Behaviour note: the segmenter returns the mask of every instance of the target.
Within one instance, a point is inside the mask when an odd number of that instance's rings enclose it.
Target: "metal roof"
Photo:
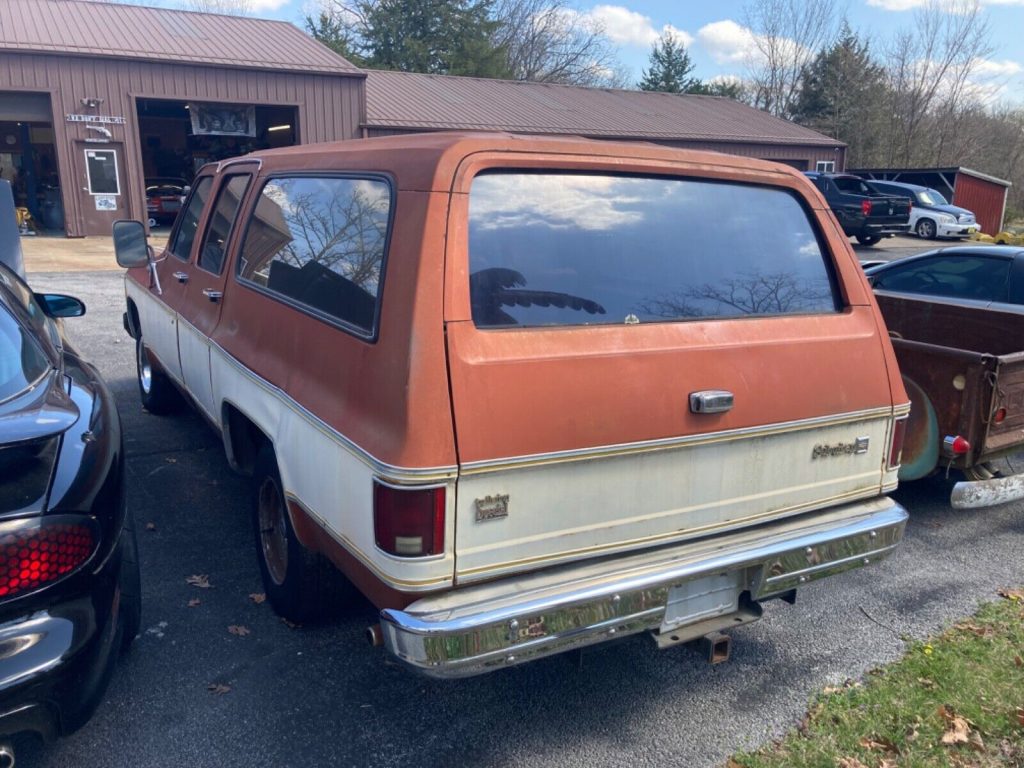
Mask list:
[[[0,0],[0,50],[40,53],[54,53],[234,67],[281,71],[362,75],[362,71],[288,22],[81,0]]]
[[[515,81],[369,70],[367,74],[367,127],[428,130],[493,130],[529,133],[581,135],[591,137],[645,138],[803,145],[845,146],[842,142],[728,98],[599,88],[589,88]]]

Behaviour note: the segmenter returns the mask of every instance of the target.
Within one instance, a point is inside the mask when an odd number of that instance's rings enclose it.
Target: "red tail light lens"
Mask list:
[[[417,488],[393,487],[374,481],[374,524],[376,545],[383,551],[396,556],[411,557],[442,554],[444,549],[445,513],[445,487]]]
[[[89,560],[96,549],[99,539],[97,526],[90,519],[61,516],[52,518],[39,518],[15,521],[0,525],[0,600],[37,589],[57,581],[73,573]]]
[[[861,201],[861,206],[862,212],[864,216],[870,216],[872,209],[872,201],[867,199]]]
[[[888,469],[895,469],[900,466],[905,435],[908,417],[904,416],[895,420],[893,426],[891,443],[888,460]]]

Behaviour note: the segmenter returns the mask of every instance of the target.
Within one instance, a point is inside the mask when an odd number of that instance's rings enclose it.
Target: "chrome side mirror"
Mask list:
[[[119,220],[114,222],[112,230],[116,260],[121,267],[130,268],[144,266],[150,263],[151,259],[149,247],[146,240],[145,228],[141,221],[129,220]]]

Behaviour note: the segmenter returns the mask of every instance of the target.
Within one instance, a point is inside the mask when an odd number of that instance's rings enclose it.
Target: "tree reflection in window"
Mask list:
[[[249,225],[239,264],[239,277],[369,333],[373,330],[390,212],[390,189],[383,180],[366,179],[302,177],[271,179],[264,187]]]

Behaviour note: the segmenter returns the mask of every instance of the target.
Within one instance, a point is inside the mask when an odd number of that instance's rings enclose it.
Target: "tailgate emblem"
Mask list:
[[[505,495],[487,496],[482,499],[475,499],[474,503],[476,512],[476,521],[479,522],[494,519],[504,518],[508,516],[508,511],[509,495]]]
[[[857,437],[853,442],[846,443],[826,444],[819,444],[814,446],[812,452],[812,460],[855,454],[863,454],[868,451],[869,443],[869,437]]]

